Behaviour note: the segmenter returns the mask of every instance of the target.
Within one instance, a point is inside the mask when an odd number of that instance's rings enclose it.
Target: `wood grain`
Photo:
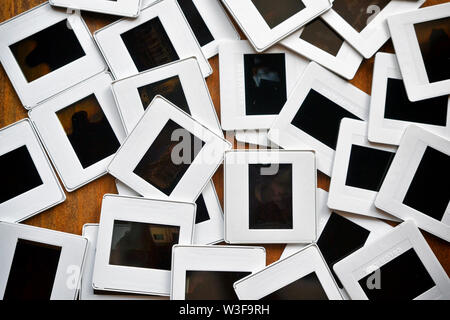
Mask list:
[[[76,191],[67,194],[67,200],[63,203],[26,221],[27,224],[81,235],[82,226],[86,223],[95,223],[99,221],[101,202],[103,195],[107,193],[116,193],[114,179],[110,176],[105,176]],[[0,69],[0,128],[27,117],[26,111],[22,106],[3,68]],[[45,1],[39,0],[2,0],[0,7],[0,21],[4,21],[17,15]],[[424,236],[448,274],[450,275],[450,244],[425,232]],[[351,83],[370,95],[372,80],[372,71],[374,62],[374,58],[364,61],[355,77]],[[220,117],[220,98],[218,56],[209,60],[214,72],[207,80],[208,85],[217,113]],[[83,12],[83,16],[92,32],[118,19],[117,18],[105,15]],[[267,264],[276,261],[281,255],[284,245],[265,245],[267,252]],[[213,179],[221,202],[223,206],[223,167],[220,167]],[[318,186],[328,191],[330,179],[319,172],[318,179]],[[425,6],[448,2],[447,0],[427,0]],[[390,41],[380,50],[386,52],[394,52]],[[448,185],[449,181],[439,181],[441,185]],[[236,143],[231,135],[230,142]]]

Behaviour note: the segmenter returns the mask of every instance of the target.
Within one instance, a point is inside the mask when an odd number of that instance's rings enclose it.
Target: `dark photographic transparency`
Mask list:
[[[120,144],[97,99],[94,94],[92,94],[63,109],[59,110],[56,114],[81,164],[84,169],[108,157],[116,152],[120,146]]]
[[[388,78],[386,96],[384,117],[388,119],[413,122],[433,125],[444,126],[447,124],[448,101],[448,97],[447,95],[415,102],[409,102],[403,80]]]
[[[337,55],[344,42],[344,39],[326,24],[321,18],[317,18],[305,26],[299,38],[309,43],[334,56],[338,56]]]
[[[292,164],[277,164],[279,167],[275,174],[272,174],[273,168],[265,164],[249,164],[249,229],[293,229],[293,199],[292,188],[293,184],[292,177]]]
[[[207,209],[205,201],[203,195],[201,194],[196,201],[197,208],[196,215],[196,219],[195,223],[197,224],[210,220],[209,214]]]
[[[2,182],[0,185],[0,204],[14,198],[43,184],[41,178],[33,161],[26,145],[25,145],[0,156],[0,168],[2,168]]]
[[[332,212],[330,217],[318,240],[317,244],[327,264],[340,288],[344,288],[333,270],[333,265],[352,253],[363,247],[367,240],[370,234],[370,231],[343,217],[333,212]]]
[[[12,263],[3,299],[6,300],[50,300],[62,248],[58,246],[54,246],[42,243],[22,239],[18,239],[16,246]]]
[[[282,53],[278,54],[244,54],[244,61],[245,98],[246,102],[246,115],[267,115],[278,114],[287,100],[286,75],[286,67],[285,54]]]
[[[450,156],[435,149],[428,146],[421,160],[413,179],[403,200],[404,204],[439,221],[441,221],[448,205],[450,200],[450,189],[447,187],[438,187],[441,181],[447,183],[450,181]]]
[[[344,118],[349,118],[358,120],[362,120],[356,116],[313,89],[311,89],[291,123],[296,127],[323,143],[335,151],[341,120]]]
[[[34,81],[86,55],[68,20],[66,19],[55,24],[28,37],[14,44],[10,45],[10,49],[21,69],[23,74],[28,82]]]
[[[305,6],[301,0],[280,0],[276,1],[270,0],[251,0],[254,5],[263,18],[266,22],[268,26],[272,29],[299,12],[305,8]]]
[[[261,300],[265,301],[278,300],[328,300],[328,297],[321,284],[315,272],[309,274],[270,294],[266,296]]]
[[[442,81],[450,79],[450,17],[415,24],[414,26],[420,49],[430,84],[431,83]]]
[[[373,18],[391,2],[391,0],[335,0],[332,9],[336,12],[351,26],[359,33],[368,25]]]
[[[177,0],[177,1],[181,8],[191,28],[201,47],[202,47],[215,40],[193,1],[194,0]]]
[[[368,275],[358,281],[361,287],[367,296],[369,300],[412,300],[435,286],[435,284],[422,262],[413,248],[412,248],[402,254],[381,267],[379,271],[380,288],[371,288],[368,284],[373,285],[374,272]]]
[[[148,84],[139,88],[138,87],[138,91],[145,111],[149,105],[155,97],[156,95],[160,95],[164,97],[172,103],[187,113],[191,114],[184,92],[182,85],[178,76],[172,76],[174,77],[167,78],[154,83]]]
[[[167,270],[171,270],[172,250],[172,246],[178,244],[180,228],[177,226],[163,225],[137,222],[114,220],[112,240],[109,264],[114,265],[142,268]]]
[[[238,300],[233,287],[233,283],[251,274],[251,272],[237,272],[215,271],[186,271],[186,283],[185,300]]]
[[[378,192],[379,191],[395,155],[395,153],[393,152],[352,144],[346,180],[346,185],[349,186]]]
[[[169,196],[188,169],[200,151],[204,144],[204,142],[180,126],[172,120],[169,120],[164,127],[143,157],[133,172],[147,182],[159,189],[160,191]],[[172,157],[177,159],[181,158],[184,161],[173,161]],[[177,141],[172,141],[172,136],[176,130],[176,133],[173,139]],[[172,150],[178,146],[182,150]],[[189,139],[189,141],[185,141],[182,139]],[[187,156],[183,152],[188,152]],[[182,138],[178,138],[181,134]]]
[[[140,72],[178,60],[179,60],[179,57],[159,18],[156,17],[122,34],[121,37],[137,69]]]

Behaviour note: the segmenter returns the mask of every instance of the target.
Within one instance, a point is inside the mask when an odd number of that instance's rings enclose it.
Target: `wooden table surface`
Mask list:
[[[86,223],[98,223],[100,215],[101,200],[104,193],[117,193],[113,177],[107,175],[71,193],[66,192],[67,201],[24,222],[27,224],[81,235],[82,226]],[[28,116],[27,112],[22,106],[3,68],[0,68],[0,128],[4,127]],[[40,0],[2,0],[0,4],[0,23],[46,1]],[[450,276],[450,244],[427,233],[423,232],[426,239],[446,271]],[[374,58],[364,61],[355,77],[351,83],[370,95]],[[219,75],[218,56],[209,60],[214,73],[206,80],[218,115],[220,118]],[[82,14],[92,32],[118,19],[117,18],[105,15],[83,12]],[[285,245],[264,245],[267,250],[267,264],[278,260]],[[214,181],[220,200],[223,206],[223,167],[220,167],[214,177]],[[330,179],[319,172],[318,179],[318,186],[328,191]],[[448,0],[427,0],[424,6],[448,2]],[[380,50],[386,52],[394,52],[390,41]],[[448,186],[449,181],[439,181]],[[231,137],[230,142],[235,143]]]

